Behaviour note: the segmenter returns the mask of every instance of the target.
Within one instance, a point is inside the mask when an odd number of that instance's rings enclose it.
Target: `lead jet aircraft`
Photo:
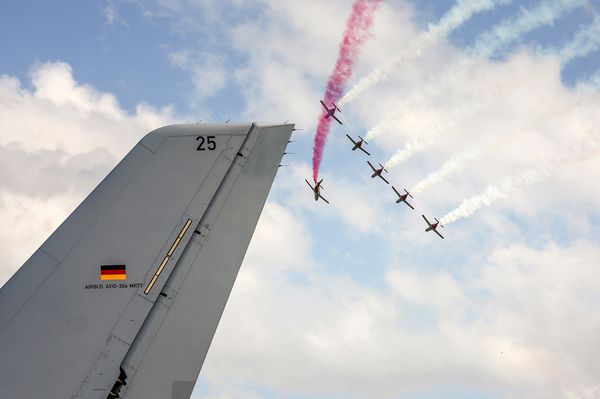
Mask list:
[[[321,100],[320,102],[325,109],[327,114],[325,118],[331,117],[337,121],[341,126],[342,124],[342,123],[335,115],[335,113],[336,111],[341,112],[341,111],[332,101],[333,108],[328,108],[326,104]]]
[[[314,187],[305,179],[306,182],[314,193],[314,197],[316,202],[320,198],[324,201],[329,204],[329,201],[324,198],[320,193],[320,191],[323,187],[322,188],[322,183],[323,179],[316,183],[315,187]]]
[[[437,231],[438,226],[443,228],[444,226],[440,224],[439,220],[437,218],[433,218],[436,220],[436,223],[430,223],[428,219],[423,215],[422,216],[423,218],[429,226],[425,230],[426,232],[431,231],[433,231],[439,236],[443,239],[445,238]]]
[[[407,201],[407,197],[414,198],[405,188],[404,190],[406,194],[400,194],[392,185],[392,187],[394,191],[397,195],[399,197],[397,201],[396,199],[396,203],[404,202],[404,203],[412,209],[414,210],[414,207]]]
[[[378,169],[376,169],[368,160],[367,162],[373,171],[374,172],[371,176],[372,178],[379,177],[388,184],[389,184],[389,181],[384,178],[382,174],[382,173],[384,170],[387,174],[388,172],[384,167],[383,165],[379,164],[380,168]]]
[[[166,126],[146,135],[0,289],[0,397],[20,399],[189,399],[252,236],[294,125],[224,124],[202,124]],[[30,229],[36,228],[32,218],[25,217],[21,222]]]
[[[350,141],[354,144],[352,150],[352,151],[356,151],[354,150],[359,149],[365,153],[370,156],[371,154],[365,150],[362,146],[364,144],[368,144],[362,137],[358,136],[359,140],[357,141],[355,141],[352,137],[347,134],[346,135]]]

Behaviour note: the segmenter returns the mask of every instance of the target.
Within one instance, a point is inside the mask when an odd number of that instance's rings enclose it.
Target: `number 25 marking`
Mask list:
[[[198,136],[195,141],[199,141],[199,145],[197,147],[197,151],[203,151],[207,150],[212,151],[216,149],[216,145],[215,136]]]

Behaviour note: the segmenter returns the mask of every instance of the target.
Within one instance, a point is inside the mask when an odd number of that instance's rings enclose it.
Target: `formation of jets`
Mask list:
[[[360,135],[356,140],[348,134],[345,135],[352,143],[352,151],[360,150],[369,156],[372,155],[362,146],[368,144]],[[388,173],[385,167],[379,162],[379,168],[376,168],[370,161],[366,161],[372,171],[371,178],[380,177],[386,184],[390,184],[388,180],[384,177],[383,172]],[[320,101],[325,110],[325,118],[331,117],[341,125],[343,124],[335,115],[336,111],[341,113],[341,111],[333,101],[330,109],[322,100]],[[393,185],[392,188],[394,192],[395,192],[398,198],[395,203],[403,202],[409,207],[414,210],[415,208],[408,202],[408,198],[414,198],[407,189],[403,189],[404,194],[401,194]],[[315,186],[313,187],[308,180],[304,179],[314,193],[315,202],[319,200],[319,198],[329,204],[329,202],[321,195],[322,183],[323,179],[317,182],[315,181]],[[432,224],[423,214],[422,216],[428,226],[425,230],[427,232],[432,231],[436,233],[440,238],[444,239],[444,238],[437,229],[439,227],[443,228],[438,219],[434,218],[436,222]]]

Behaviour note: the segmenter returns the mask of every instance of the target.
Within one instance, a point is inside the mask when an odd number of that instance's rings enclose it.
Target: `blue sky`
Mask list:
[[[516,1],[476,15],[342,109],[344,127],[333,127],[321,169],[330,206],[314,202],[303,180],[310,175],[313,131],[320,111],[318,102],[336,57],[338,43],[352,2],[233,1],[223,5],[215,0],[16,2],[4,5],[0,17],[1,146],[8,154],[0,165],[14,171],[23,159],[51,151],[58,169],[35,166],[18,176],[23,180],[47,179],[65,186],[64,194],[23,188],[1,173],[0,221],[7,225],[27,213],[43,227],[17,244],[8,232],[0,232],[0,243],[12,250],[5,255],[0,284],[11,274],[143,134],[165,123],[205,121],[292,121],[300,128],[277,180],[211,350],[194,397],[305,398],[378,396],[400,398],[592,398],[600,389],[600,368],[591,349],[599,323],[589,300],[599,281],[594,256],[600,253],[598,188],[591,184],[600,172],[600,162],[565,152],[571,145],[595,139],[600,87],[584,84],[600,67],[600,52],[596,49],[561,66],[555,51],[573,40],[576,31],[595,22],[600,4],[588,0],[557,16],[555,23],[527,32],[488,59],[469,59],[468,50],[482,33],[541,4],[566,4],[570,1]],[[364,154],[350,152],[344,133],[363,134],[402,107],[407,115],[368,145],[374,162],[384,162],[407,143],[426,142],[428,146],[389,172],[395,188],[409,188],[482,138],[505,137],[463,169],[414,199],[417,211],[395,203],[394,193],[380,181],[370,180]],[[407,48],[454,5],[455,1],[399,1],[382,1],[371,40],[366,44],[350,85]],[[443,241],[425,232],[420,213],[441,217],[463,201],[523,170],[534,170],[569,155],[568,166],[537,184],[506,192],[507,198],[445,227]],[[248,342],[249,350],[237,342],[236,331],[259,329],[272,345]],[[500,348],[514,350],[509,360],[496,358]],[[463,56],[470,60],[467,67],[447,68]],[[298,316],[293,318],[285,305],[297,306]],[[241,317],[248,305],[258,315]],[[553,308],[557,296],[567,309]]]

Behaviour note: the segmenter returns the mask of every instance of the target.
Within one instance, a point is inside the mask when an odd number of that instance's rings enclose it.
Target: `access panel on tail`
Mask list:
[[[189,398],[292,131],[293,125],[264,126],[256,125],[204,125],[170,125],[148,134],[135,147],[0,290],[0,384],[2,396],[20,398],[105,398],[185,399]]]

